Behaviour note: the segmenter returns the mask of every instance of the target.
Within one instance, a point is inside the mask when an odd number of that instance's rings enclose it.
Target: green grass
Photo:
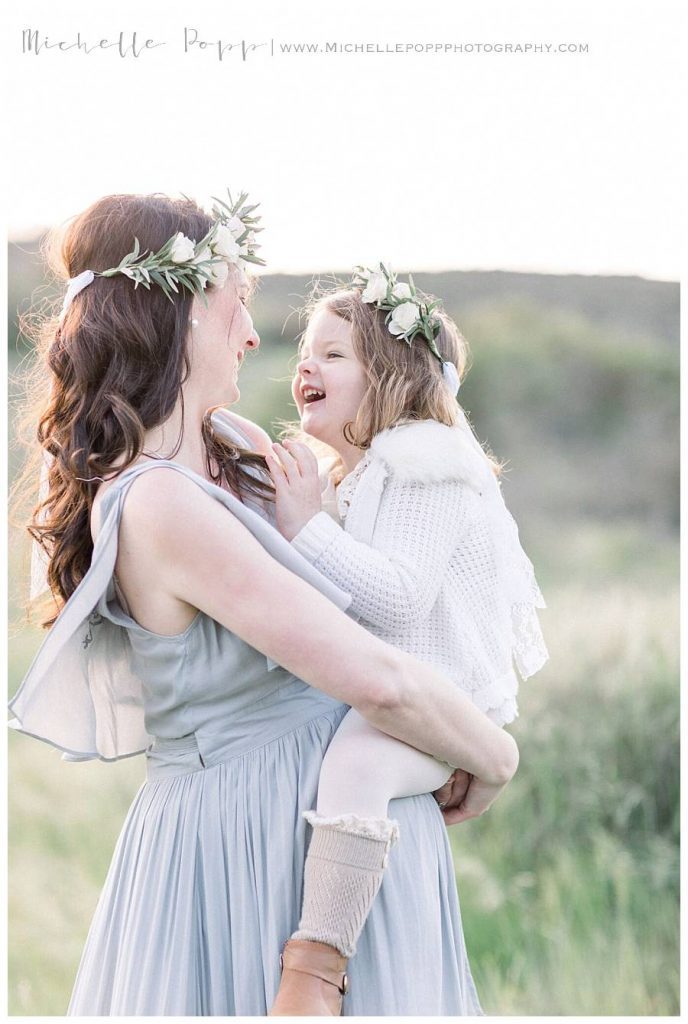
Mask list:
[[[98,763],[66,764],[55,750],[22,736],[10,734],[10,741],[9,880],[9,1014],[14,1015],[64,1015],[88,928],[126,810],[144,774],[143,759],[137,758],[110,766]]]
[[[451,830],[466,936],[477,985],[487,1013],[541,1015],[677,1015],[679,983],[678,852],[679,717],[678,712],[678,594],[672,589],[663,593],[618,586],[602,595],[571,587],[551,595],[547,621],[552,659],[546,671],[523,686],[520,718],[513,727],[522,755],[517,778],[486,817]]]
[[[521,717],[513,727],[522,754],[518,776],[487,816],[451,830],[465,930],[475,978],[486,1013],[506,1015],[669,1015],[678,1013],[678,599],[676,590],[678,482],[678,403],[677,288],[650,282],[481,274],[439,276],[417,282],[443,295],[471,342],[474,364],[460,395],[481,436],[509,466],[503,488],[549,603],[543,623],[553,658],[545,670],[521,688]],[[9,1009],[15,1015],[64,1014],[86,933],[122,821],[145,770],[141,758],[113,765],[62,763],[56,752],[27,738],[10,734]],[[268,428],[278,418],[294,418],[285,376],[296,352],[297,318],[281,326],[306,282],[279,276],[264,280],[255,305],[262,350],[242,366],[240,411]],[[11,637],[10,692],[16,687],[35,650],[40,634],[15,625]],[[20,620],[16,582],[26,577],[27,564],[14,534],[11,542],[12,620]],[[40,283],[28,262],[14,280],[12,309]],[[12,448],[9,463],[15,472],[22,454]],[[11,344],[9,365],[17,372],[19,356]],[[21,371],[10,387],[11,409]]]
[[[675,587],[651,589],[619,582],[601,593],[573,584],[552,589],[544,619],[552,657],[547,669],[522,687],[521,716],[513,727],[522,753],[517,778],[487,816],[451,830],[465,932],[476,983],[486,1013],[502,1015],[673,1015],[678,1013],[678,605]],[[10,738],[10,955],[9,1010],[14,1015],[56,1015],[64,1013],[88,926],[125,812],[144,775],[141,758],[112,765],[62,763],[53,750],[14,733]],[[12,667],[15,681],[24,669],[37,636],[16,644]]]

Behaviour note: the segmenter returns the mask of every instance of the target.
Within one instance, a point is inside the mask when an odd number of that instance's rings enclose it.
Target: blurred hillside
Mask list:
[[[521,716],[512,727],[522,753],[518,777],[489,814],[450,832],[470,959],[485,1011],[494,1015],[670,1015],[679,1013],[679,874],[678,527],[679,285],[628,278],[453,272],[415,277],[419,286],[440,296],[471,344],[473,365],[460,395],[480,438],[507,464],[503,489],[548,602],[542,621],[552,660],[520,690]],[[11,735],[9,1013],[24,1015],[63,1014],[90,920],[122,820],[144,773],[140,757],[112,765],[62,763],[51,748]],[[262,342],[260,352],[242,365],[240,410],[266,426],[294,415],[287,382],[301,325],[291,311],[301,305],[310,283],[305,276],[262,276],[253,311]],[[62,287],[44,278],[36,242],[10,246],[10,366],[31,355],[30,345],[18,339],[15,312],[62,295]],[[39,630],[20,627],[21,613],[13,606],[10,693],[17,687],[40,641]],[[10,540],[11,593],[20,602],[27,577],[26,547],[16,530]],[[11,397],[21,381],[20,370],[11,381]]]
[[[414,276],[421,289],[439,295],[467,338],[472,350],[472,366],[460,397],[480,437],[506,465],[503,489],[536,558],[545,557],[544,575],[577,575],[582,560],[599,568],[600,584],[622,564],[633,562],[640,574],[666,568],[666,544],[678,530],[679,284],[640,279],[455,271]],[[297,312],[312,283],[308,276],[262,275],[253,312],[262,341],[260,354],[244,364],[240,410],[271,429],[276,420],[294,417],[287,380],[301,326]],[[61,295],[63,286],[45,275],[38,240],[10,244],[9,336],[12,364],[31,350],[17,335],[18,314]],[[605,528],[613,519],[615,542],[610,546]],[[569,530],[565,551],[557,551],[563,530]]]

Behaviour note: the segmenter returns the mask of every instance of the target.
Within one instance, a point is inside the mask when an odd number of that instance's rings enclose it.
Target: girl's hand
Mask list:
[[[440,802],[445,823],[447,826],[465,821],[482,815],[498,797],[508,783],[498,784],[486,783],[472,775],[468,775],[468,784],[465,789],[463,778],[459,779],[455,789],[453,782],[454,776],[449,781],[438,793],[443,794],[447,786],[452,785],[451,796],[443,798]],[[465,772],[460,770],[454,775],[466,776]]]
[[[321,511],[322,503],[317,459],[307,445],[297,442],[286,440],[283,445],[278,443],[272,444],[272,452],[266,456],[268,466],[275,489],[275,502],[277,526],[281,533],[290,542],[314,515]]]

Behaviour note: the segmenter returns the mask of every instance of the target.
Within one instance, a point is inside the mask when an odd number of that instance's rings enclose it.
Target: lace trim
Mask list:
[[[497,489],[490,503],[490,511],[497,555],[501,563],[502,585],[505,600],[510,608],[512,653],[520,675],[524,680],[539,670],[549,658],[536,610],[547,606],[536,580],[533,565],[521,546],[517,524],[504,504],[501,489]]]
[[[518,716],[518,711],[516,699],[518,688],[518,680],[513,670],[508,675],[486,683],[478,683],[475,687],[471,687],[470,681],[461,685],[461,689],[466,693],[477,708],[485,713],[491,713],[492,720],[497,722],[500,726],[512,721]]]
[[[353,814],[345,814],[332,817],[323,816],[315,811],[302,811],[302,816],[313,828],[317,826],[391,844],[397,841],[399,837],[399,822],[393,819],[381,818],[363,818]]]
[[[356,490],[362,476],[371,461],[372,455],[369,450],[359,462],[353,470],[342,479],[336,490],[337,507],[340,519],[344,522],[349,511]]]
[[[548,659],[549,655],[546,647],[536,611],[533,605],[529,603],[518,603],[511,606],[513,656],[520,674],[524,680],[539,671]]]
[[[508,724],[514,721],[519,715],[517,704],[514,699],[508,699],[501,704],[498,708],[492,708],[488,707],[480,710],[492,713],[492,721],[500,727]]]

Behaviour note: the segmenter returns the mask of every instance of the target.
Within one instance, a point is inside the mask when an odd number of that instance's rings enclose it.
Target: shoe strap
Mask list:
[[[339,971],[323,963],[317,965],[302,961],[303,959],[294,948],[287,948],[280,956],[280,965],[283,970],[285,968],[317,978],[336,987],[342,996],[348,992],[348,976],[345,972]]]

